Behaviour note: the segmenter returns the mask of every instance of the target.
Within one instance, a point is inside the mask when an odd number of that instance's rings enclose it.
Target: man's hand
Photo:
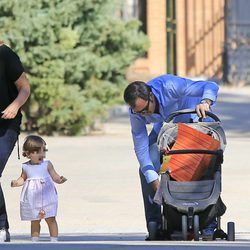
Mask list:
[[[156,191],[160,185],[160,181],[158,179],[150,183],[154,191]]]
[[[19,109],[18,105],[17,104],[13,102],[13,103],[10,104],[5,110],[1,112],[1,118],[6,119],[12,119],[16,117],[14,116],[16,116]]]
[[[198,117],[202,118],[206,118],[206,116],[205,111],[209,111],[210,107],[210,106],[212,103],[212,101],[208,99],[203,99],[205,100],[202,100],[200,104],[196,105],[196,108],[195,109],[198,116]]]

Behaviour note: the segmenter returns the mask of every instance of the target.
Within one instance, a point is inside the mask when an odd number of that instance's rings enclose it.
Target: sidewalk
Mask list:
[[[115,119],[104,125],[105,133],[81,137],[44,137],[49,147],[47,158],[51,160],[59,174],[63,175],[69,180],[65,183],[57,186],[59,197],[59,206],[57,219],[60,233],[66,240],[70,240],[67,235],[78,235],[84,239],[85,235],[127,234],[131,235],[139,235],[138,241],[143,240],[146,233],[141,193],[138,172],[138,164],[134,154],[129,122],[126,115]],[[249,215],[250,209],[250,192],[248,186],[250,175],[250,166],[248,157],[250,145],[250,88],[239,90],[227,89],[223,88],[215,111],[221,119],[225,128],[228,141],[228,145],[225,152],[225,160],[223,166],[223,184],[222,197],[227,206],[227,212],[222,218],[222,227],[226,232],[226,223],[233,220],[236,224],[237,239],[250,241]],[[17,178],[21,172],[21,164],[25,159],[17,160],[17,151],[15,148],[3,175],[2,184],[6,200],[10,226],[10,232],[14,237],[14,242],[27,242],[30,231],[30,223],[21,221],[19,215],[19,196],[22,188],[10,188],[11,180]],[[41,233],[47,237],[48,233],[47,226],[43,221]],[[20,135],[20,144],[22,144],[25,135]]]

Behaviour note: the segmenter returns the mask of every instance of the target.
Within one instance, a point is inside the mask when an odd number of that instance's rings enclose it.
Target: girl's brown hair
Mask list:
[[[30,135],[25,138],[25,141],[23,145],[23,151],[22,155],[25,157],[27,157],[29,153],[37,152],[41,150],[41,148],[45,146],[46,144],[46,142],[39,136],[34,135]]]

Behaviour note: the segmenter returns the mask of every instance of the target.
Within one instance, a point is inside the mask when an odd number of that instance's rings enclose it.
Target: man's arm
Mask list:
[[[208,99],[213,103],[210,104],[214,104],[216,101],[219,88],[219,87],[215,82],[207,81],[193,81],[189,79],[185,79],[185,88],[183,88],[184,93],[183,94],[187,96],[200,97],[202,101],[203,100]]]
[[[178,98],[185,96],[193,97],[197,97],[200,98],[201,102],[200,103],[196,105],[196,111],[198,116],[201,117],[206,118],[205,111],[209,111],[211,105],[213,105],[216,101],[219,88],[217,84],[213,82],[209,81],[194,81],[190,79],[183,78],[175,76],[173,76],[172,81],[170,81],[173,97]]]
[[[21,106],[25,103],[28,98],[30,94],[30,85],[25,73],[24,71],[15,83],[18,89],[18,95],[14,101],[3,111],[2,110],[2,114],[1,118],[6,119],[11,119],[15,118],[16,115]]]
[[[139,163],[140,165],[140,170],[144,175],[146,179],[147,183],[151,183],[156,180],[158,179],[158,175],[154,167],[149,155],[149,140],[147,131],[145,118],[144,118],[139,115],[135,114],[131,114],[130,116],[130,120],[132,129],[132,134],[134,145],[135,152]]]

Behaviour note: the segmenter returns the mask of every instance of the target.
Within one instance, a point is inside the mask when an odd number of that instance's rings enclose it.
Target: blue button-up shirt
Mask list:
[[[154,114],[146,116],[143,116],[139,114],[135,114],[129,111],[130,115],[131,127],[135,152],[140,165],[140,168],[144,175],[148,183],[158,179],[158,170],[153,165],[149,155],[149,146],[152,140],[156,140],[158,134],[164,122],[172,112],[184,109],[195,109],[196,105],[200,103],[201,100],[206,98],[212,100],[213,104],[216,102],[217,95],[219,87],[216,83],[208,81],[196,81],[172,75],[164,75],[153,79],[147,83],[150,86],[153,93],[159,103],[159,114]],[[188,114],[176,117],[175,122],[189,122],[191,117],[194,121],[198,120],[198,115]],[[146,124],[153,123],[153,129],[149,136],[148,136]]]

